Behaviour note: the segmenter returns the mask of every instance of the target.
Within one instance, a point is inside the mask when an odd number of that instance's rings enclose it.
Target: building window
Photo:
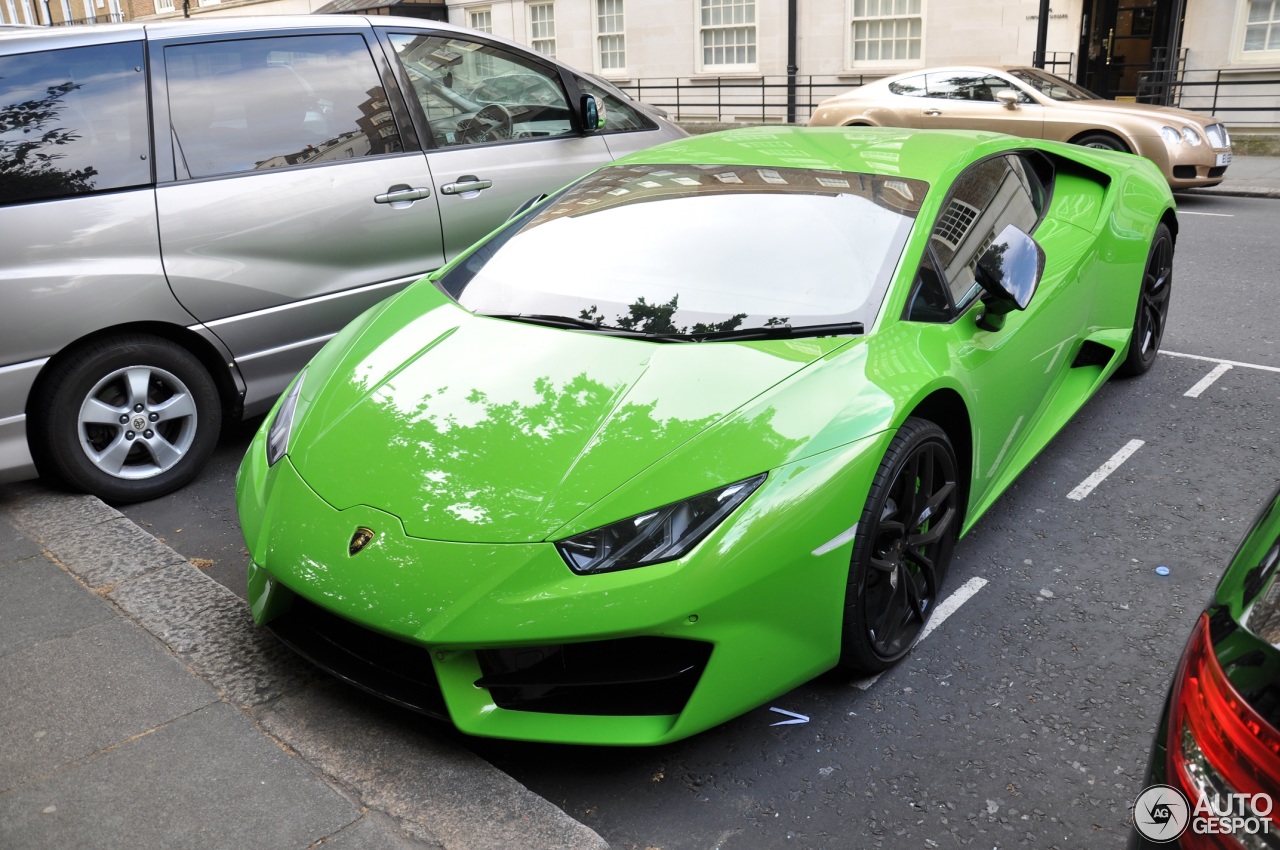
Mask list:
[[[535,50],[550,57],[556,57],[556,48],[554,10],[554,4],[550,3],[529,5],[530,46]]]
[[[486,33],[492,33],[492,13],[490,9],[479,9],[469,10],[468,15],[469,26],[473,29]]]
[[[174,0],[154,0],[155,10],[158,13],[175,12],[175,7]]]
[[[953,198],[948,207],[940,217],[932,234],[933,238],[941,241],[954,251],[963,242],[968,231],[979,214],[979,210],[973,206],[958,199]]]
[[[754,0],[700,0],[700,25],[703,68],[723,66],[754,66],[756,62],[756,26]]]
[[[850,56],[853,64],[875,62],[886,63],[919,61],[922,55],[922,35],[923,27],[922,0],[853,0],[851,22]]]
[[[1280,0],[1249,0],[1243,47],[1244,53],[1253,53],[1265,51],[1280,51]]]
[[[597,0],[597,16],[599,67],[601,71],[620,70],[626,68],[623,0]]]

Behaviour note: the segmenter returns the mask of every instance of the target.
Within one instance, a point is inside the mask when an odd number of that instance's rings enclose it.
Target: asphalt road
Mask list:
[[[1005,847],[1068,848],[1121,845],[1161,703],[1182,643],[1244,530],[1280,478],[1276,416],[1280,400],[1280,307],[1273,293],[1280,208],[1276,201],[1183,195],[1170,326],[1162,356],[1148,376],[1107,384],[957,548],[947,585],[957,607],[900,665],[875,681],[818,680],[730,723],[681,743],[644,750],[554,747],[471,740],[472,749],[592,828],[617,848],[676,850],[687,848]],[[196,483],[166,499],[128,507],[123,512],[243,597],[245,556],[231,500],[235,470],[256,422],[225,438],[212,464]],[[1069,496],[1125,447],[1133,453],[1081,499]],[[422,734],[453,734],[427,723]],[[808,722],[775,725],[798,714]]]

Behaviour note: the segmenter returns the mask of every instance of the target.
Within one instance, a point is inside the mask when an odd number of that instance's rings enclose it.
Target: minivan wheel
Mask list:
[[[187,484],[207,461],[216,444],[222,420],[222,406],[211,376],[196,357],[175,343],[159,337],[137,334],[95,342],[70,354],[52,369],[33,412],[33,432],[42,466],[68,485],[117,504],[154,499]]]

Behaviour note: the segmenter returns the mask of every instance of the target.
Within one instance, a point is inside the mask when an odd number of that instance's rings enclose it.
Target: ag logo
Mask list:
[[[363,550],[375,537],[375,532],[365,527],[359,527],[353,534],[349,544],[348,552],[350,556],[354,556]]]
[[[1179,790],[1167,785],[1153,785],[1144,790],[1136,799],[1133,809],[1133,823],[1138,832],[1149,841],[1160,843],[1176,840],[1188,827],[1190,816],[1190,808],[1186,798]]]

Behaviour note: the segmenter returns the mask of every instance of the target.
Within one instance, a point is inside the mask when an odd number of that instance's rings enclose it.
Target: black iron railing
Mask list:
[[[1169,70],[1144,72],[1140,76],[1139,100],[1182,108],[1220,117],[1231,127],[1274,127],[1280,124],[1280,74],[1273,70],[1254,72],[1211,70],[1187,70],[1177,68]]]
[[[642,78],[619,86],[633,97],[666,110],[674,119],[690,122],[726,123],[807,123],[816,106],[825,99],[881,78],[880,74],[841,74],[837,75],[788,75],[766,76]],[[1045,69],[1070,80],[1074,69],[1074,52],[1051,52],[1046,54]]]
[[[50,26],[62,26],[87,25],[105,23],[117,23],[126,21],[126,16],[122,13],[105,13],[86,18],[82,18],[64,21],[55,21],[51,22]]]
[[[794,115],[795,123],[806,123],[815,106],[822,100],[880,78],[880,75],[832,75],[824,76],[802,75],[749,77],[683,77],[639,79],[629,84],[618,84],[622,89],[635,98],[663,109],[679,120],[718,123],[750,122],[765,123],[788,123],[788,115]]]

